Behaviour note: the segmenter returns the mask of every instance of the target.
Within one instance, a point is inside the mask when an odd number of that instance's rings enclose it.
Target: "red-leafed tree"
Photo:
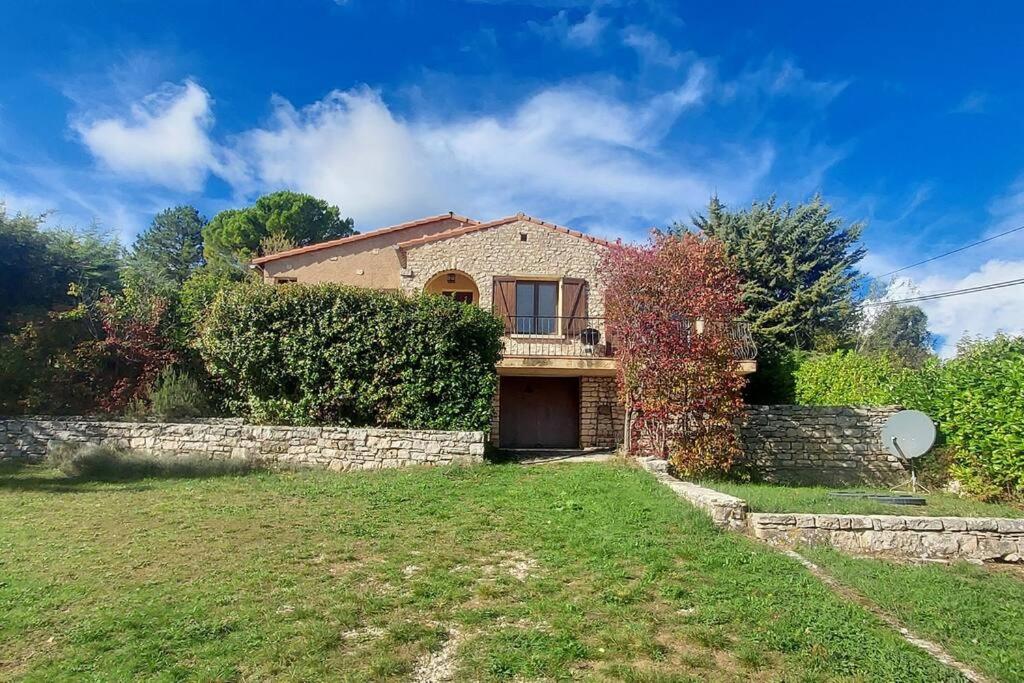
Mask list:
[[[690,233],[678,236],[655,233],[647,244],[639,246],[618,244],[611,247],[604,261],[603,272],[606,283],[606,323],[616,351],[619,389],[626,411],[626,448],[632,453],[642,449],[667,459],[680,473],[691,474],[728,470],[739,451],[734,424],[743,407],[741,392],[746,380],[736,372],[738,345],[732,322],[743,312],[738,277],[719,241]]]
[[[176,361],[178,356],[164,331],[168,309],[166,300],[156,297],[133,301],[105,296],[97,304],[102,330],[101,339],[79,346],[79,352],[93,357],[96,364],[95,376],[100,392],[97,402],[101,409],[108,412],[120,412],[134,399],[143,398],[163,369]]]

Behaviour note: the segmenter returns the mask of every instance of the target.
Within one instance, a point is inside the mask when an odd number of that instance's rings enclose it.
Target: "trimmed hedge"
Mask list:
[[[487,430],[497,381],[495,365],[500,356],[502,324],[492,313],[439,296],[421,295],[416,297],[331,284],[273,286],[257,284],[231,288],[218,295],[201,327],[200,350],[210,372],[226,391],[230,410],[258,422],[302,425],[323,424],[452,430]]]
[[[938,423],[941,435],[954,452],[950,471],[970,492],[984,496],[1024,495],[1024,337],[999,337],[962,344],[956,357],[944,362],[932,360],[919,369],[909,369],[885,356],[867,356],[850,352],[842,352],[809,358],[797,371],[797,397],[801,403],[815,405],[878,404],[898,404],[926,412]]]

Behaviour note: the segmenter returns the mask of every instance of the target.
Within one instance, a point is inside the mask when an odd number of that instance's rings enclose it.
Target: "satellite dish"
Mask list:
[[[936,437],[936,429],[934,423],[925,413],[914,410],[905,410],[892,415],[886,422],[881,431],[881,438],[883,446],[893,455],[903,459],[911,459],[919,457],[927,453],[934,444]]]

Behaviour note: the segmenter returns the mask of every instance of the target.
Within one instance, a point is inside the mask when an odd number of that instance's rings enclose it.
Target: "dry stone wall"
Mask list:
[[[933,560],[963,559],[977,561],[1024,562],[1024,519],[898,516],[890,515],[857,515],[750,512],[746,502],[736,497],[677,478],[668,473],[667,463],[659,458],[639,458],[638,463],[678,496],[708,513],[717,526],[742,532],[774,546],[797,547],[804,545],[827,545],[850,553]]]
[[[750,532],[757,538],[772,544],[786,546],[826,544],[841,550],[859,554],[877,554],[913,558],[1021,562],[1024,557],[1024,519],[895,516],[883,515],[862,515],[751,513],[746,516]]]
[[[23,458],[33,460],[42,459],[53,445],[60,442],[111,445],[164,455],[199,455],[217,459],[239,459],[262,463],[269,466],[312,467],[334,470],[380,469],[413,465],[469,464],[483,461],[485,433],[365,428],[269,426],[249,425],[237,420],[211,421],[192,423],[130,422],[102,421],[76,418],[53,419],[0,419],[0,459]]]
[[[837,407],[774,405],[770,406],[750,406],[739,430],[744,464],[753,469],[759,477],[771,482],[827,485],[894,484],[906,478],[906,469],[898,459],[887,452],[880,442],[880,432],[886,420],[901,408],[895,407]]]
[[[616,377],[598,376],[582,376],[580,380],[580,439],[582,448],[600,447],[605,448],[615,447],[621,442],[624,428],[624,412],[622,403],[617,399]]]

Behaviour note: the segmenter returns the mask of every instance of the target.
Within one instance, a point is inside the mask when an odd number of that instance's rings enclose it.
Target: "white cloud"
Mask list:
[[[600,16],[595,10],[591,10],[584,18],[583,20],[571,26],[567,35],[568,41],[572,44],[590,46],[594,45],[599,39],[608,23],[607,19]]]
[[[773,97],[784,96],[796,96],[809,98],[822,104],[830,103],[850,85],[848,80],[835,81],[811,79],[804,69],[798,66],[790,59],[781,59],[771,54],[756,67],[747,68],[733,81],[723,84],[722,89],[722,97],[727,101],[742,97],[762,94]]]
[[[1011,334],[1024,334],[1024,294],[1021,287],[1008,287],[1000,289],[916,303],[928,314],[929,329],[944,337],[938,352],[942,357],[955,356],[957,342],[966,335],[990,337],[999,332]],[[886,298],[893,300],[915,295],[950,291],[1016,279],[1024,277],[1024,259],[1016,260],[989,260],[973,271],[961,277],[934,274],[915,279],[901,278],[891,287]]]
[[[622,30],[623,43],[637,52],[643,64],[677,68],[683,63],[684,57],[683,53],[675,51],[672,46],[667,40],[655,33],[641,26],[631,25]]]
[[[980,286],[1024,277],[1024,231],[1019,231],[899,273],[886,293],[885,299],[890,300]],[[938,352],[946,358],[955,354],[957,342],[965,335],[989,337],[1000,331],[1012,334],[1024,334],[1024,286],[1017,286],[916,303],[929,315],[929,329],[943,336]],[[991,203],[989,227],[980,236],[965,236],[952,240],[947,233],[945,241],[937,242],[938,234],[929,241],[932,247],[925,249],[904,248],[898,255],[882,254],[877,250],[870,250],[863,266],[867,272],[884,273],[1006,231],[1024,224],[1024,177]],[[923,186],[912,198],[901,218],[919,207],[928,197],[931,186]],[[903,224],[900,231],[907,232],[911,227]]]
[[[213,122],[210,95],[191,79],[181,85],[168,84],[131,107],[129,116],[76,121],[72,125],[92,154],[113,172],[184,190],[196,190],[201,188],[210,168],[217,165],[208,132]]]
[[[571,22],[568,10],[561,10],[545,22],[531,21],[527,22],[528,27],[537,34],[550,40],[558,41],[567,46],[577,48],[593,47],[597,45],[609,21],[592,9],[579,22]]]
[[[364,228],[451,209],[488,219],[522,210],[558,221],[579,222],[580,216],[600,216],[599,223],[609,227],[638,217],[662,225],[704,204],[714,190],[726,198],[746,197],[770,167],[775,154],[769,146],[723,154],[716,163],[698,163],[681,156],[664,157],[661,147],[665,136],[686,112],[699,107],[707,93],[706,68],[697,63],[678,87],[631,104],[585,86],[569,85],[545,88],[502,114],[470,116],[444,121],[424,117],[405,119],[396,116],[377,92],[366,88],[334,92],[321,101],[299,110],[283,99],[275,99],[275,115],[267,126],[244,133],[232,143],[230,151],[247,168],[246,193],[288,187],[316,194],[338,204]]]

